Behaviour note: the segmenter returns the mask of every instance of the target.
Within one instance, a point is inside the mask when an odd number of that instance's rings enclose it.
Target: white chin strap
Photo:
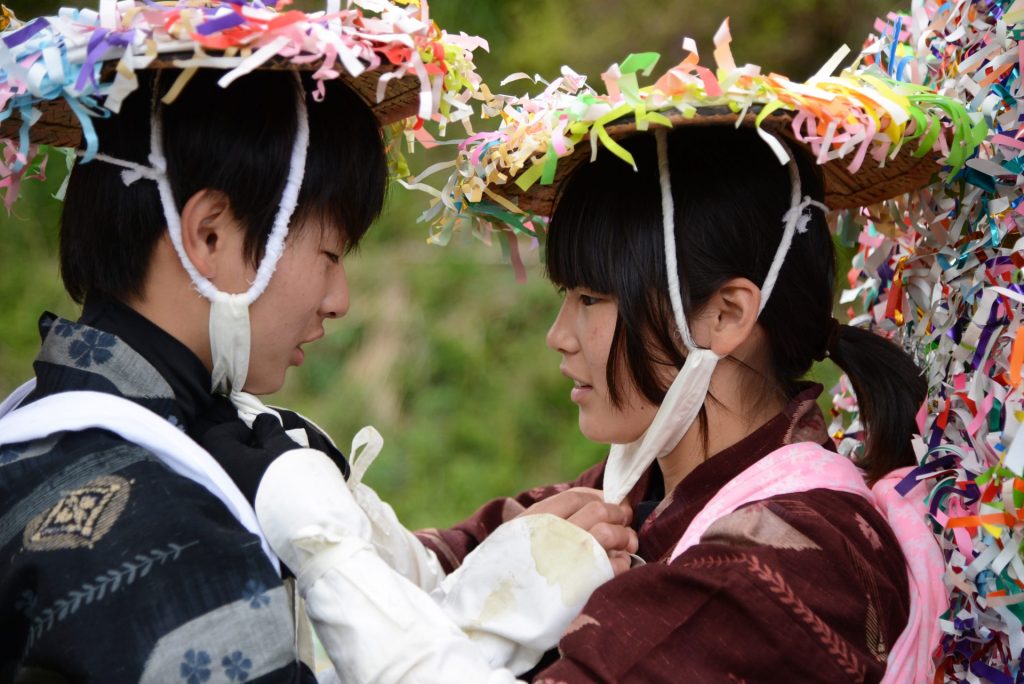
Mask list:
[[[182,264],[199,293],[211,302],[209,330],[213,366],[211,376],[212,392],[227,394],[239,412],[239,416],[249,425],[260,413],[271,412],[258,398],[243,391],[249,368],[251,337],[249,306],[265,291],[283,253],[290,222],[297,206],[299,194],[304,178],[309,141],[309,125],[304,90],[300,78],[296,73],[297,132],[284,191],[255,277],[249,289],[243,293],[229,294],[220,290],[197,270],[184,249],[181,224],[167,172],[167,165],[163,150],[162,123],[158,101],[159,88],[154,83],[154,98],[151,119],[151,150],[148,167],[103,155],[96,155],[96,159],[124,168],[122,176],[127,186],[142,178],[154,181],[158,186],[161,203],[171,240]]]
[[[611,447],[605,471],[603,487],[605,502],[620,504],[655,460],[663,457],[672,451],[691,427],[705,401],[713,372],[720,358],[714,351],[697,347],[688,325],[682,301],[676,255],[674,215],[668,152],[668,129],[661,127],[655,131],[661,192],[666,266],[670,299],[677,328],[687,352],[685,363],[674,379],[650,426],[640,438],[630,444],[616,444]],[[798,167],[780,139],[781,146],[770,145],[782,163],[787,165],[791,187],[791,206],[784,216],[784,234],[761,290],[760,314],[767,303],[795,234],[806,232],[810,216],[806,209],[815,206],[827,212],[826,206],[807,197],[801,198],[801,187]]]

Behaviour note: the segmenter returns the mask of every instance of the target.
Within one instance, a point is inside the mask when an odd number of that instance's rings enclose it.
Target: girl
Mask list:
[[[860,464],[870,480],[915,461],[910,446],[914,415],[924,395],[924,383],[912,362],[898,347],[873,334],[836,323],[831,316],[836,263],[824,212],[810,207],[805,231],[795,237],[770,295],[763,286],[782,238],[791,191],[787,170],[751,128],[686,126],[667,135],[680,291],[695,350],[687,351],[673,316],[664,256],[658,160],[654,135],[638,135],[621,142],[636,162],[637,172],[606,151],[571,174],[559,198],[548,233],[547,272],[564,294],[564,303],[548,334],[548,345],[562,356],[560,371],[574,383],[569,398],[578,405],[581,433],[597,442],[626,445],[643,440],[688,356],[708,352],[718,359],[693,424],[631,483],[623,479],[618,489],[636,512],[631,523],[639,531],[639,555],[647,562],[599,588],[560,645],[560,659],[544,672],[540,681],[669,682],[683,673],[691,680],[879,681],[886,669],[887,657],[909,618],[909,591],[904,558],[887,522],[865,496],[820,488],[764,498],[715,520],[691,547],[677,557],[676,545],[702,511],[729,482],[788,444],[810,443],[820,450],[835,450],[815,401],[823,388],[801,380],[815,359],[829,357],[850,375],[872,435]],[[485,513],[432,539],[443,560],[471,547]],[[819,203],[823,198],[820,175],[810,159],[794,149],[802,191]],[[613,457],[583,474],[572,486],[608,487]],[[551,489],[518,499],[543,511]]]
[[[958,169],[976,144],[964,135],[965,114],[955,103],[875,73],[849,72],[833,80],[830,65],[805,85],[735,64],[720,40],[718,78],[691,56],[649,88],[638,88],[637,73],[653,68],[652,55],[635,55],[603,74],[609,93],[600,96],[569,69],[539,97],[499,99],[504,125],[465,144],[444,193],[441,232],[470,216],[486,230],[498,227],[539,235],[540,217],[553,216],[547,234],[548,275],[565,293],[565,303],[547,338],[560,355],[585,437],[613,445],[607,461],[582,474],[571,486],[603,489],[606,503],[628,502],[640,542],[635,565],[594,592],[552,656],[524,677],[538,682],[801,681],[921,681],[928,677],[942,595],[940,553],[911,503],[892,495],[891,471],[913,464],[911,437],[924,386],[912,361],[890,342],[831,318],[835,264],[825,211],[869,204],[926,184],[937,170],[936,157]],[[321,635],[356,633],[358,612],[346,609],[358,583],[348,558],[368,540],[374,507],[354,496],[326,462],[286,454],[269,467],[256,496],[256,511],[272,546],[294,570]],[[471,551],[499,536],[501,524],[524,513],[561,515],[578,490],[560,484],[489,504],[470,520],[448,531],[427,531],[420,537],[449,571],[480,567]],[[800,381],[814,360],[827,356],[850,375],[869,433],[858,466],[836,454],[815,401],[822,388]],[[407,670],[361,671],[366,681],[447,681],[406,658]],[[496,603],[455,595],[464,615],[530,611],[530,605],[514,600]],[[444,625],[423,603],[401,629],[426,641]],[[364,656],[327,637],[331,657],[344,669]],[[383,637],[366,648],[402,657]],[[509,555],[508,584],[515,587],[517,567]],[[301,501],[287,494],[302,485]]]
[[[650,73],[657,55],[634,55],[602,74],[608,93],[600,94],[568,67],[537,97],[504,98],[496,104],[505,123],[465,144],[443,193],[440,232],[469,217],[483,233],[540,235],[545,215],[547,274],[566,298],[547,340],[560,355],[584,436],[613,446],[607,459],[570,484],[603,489],[606,502],[629,502],[643,563],[598,588],[533,682],[802,681],[926,681],[930,676],[944,598],[942,557],[913,502],[923,498],[912,476],[914,418],[927,389],[919,371],[900,347],[867,331],[841,324],[832,316],[835,258],[825,212],[872,204],[926,184],[940,171],[954,173],[971,154],[985,125],[972,130],[961,105],[863,67],[831,76],[843,52],[803,85],[732,62],[725,25],[716,40],[717,72],[699,66],[695,50],[650,87],[639,87],[638,75]],[[815,401],[822,387],[802,381],[814,361],[829,358],[851,378],[867,430],[864,448],[854,461],[838,456]],[[566,488],[562,484],[489,504],[460,526],[419,535],[452,568],[512,512],[545,510]]]

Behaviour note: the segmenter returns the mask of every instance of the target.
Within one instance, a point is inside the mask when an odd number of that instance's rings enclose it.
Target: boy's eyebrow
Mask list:
[[[333,222],[323,221],[319,225],[321,243],[332,242],[338,247],[343,249],[347,247],[349,242],[347,231],[342,227],[333,225]]]

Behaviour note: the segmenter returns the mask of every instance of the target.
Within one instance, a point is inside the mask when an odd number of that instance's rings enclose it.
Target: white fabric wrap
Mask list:
[[[431,595],[391,567],[373,548],[374,524],[361,510],[338,469],[322,452],[299,448],[278,458],[267,470],[256,496],[256,514],[270,543],[286,565],[296,572],[300,594],[306,599],[309,616],[342,681],[385,683],[516,682],[513,672],[529,669],[553,646],[595,588],[614,575],[605,552],[589,534],[554,516],[524,516],[502,526],[468,557],[461,568],[436,584],[437,571],[427,560],[428,572],[418,577],[422,556],[405,567],[405,571],[426,585],[436,583]],[[404,558],[416,540],[406,532],[393,554]]]
[[[249,307],[244,294],[228,295],[219,292],[211,301],[209,324],[209,333],[213,366],[211,385],[215,393],[236,393],[244,386],[248,371],[251,344]]]
[[[275,416],[280,424],[284,425],[281,415],[275,408],[268,406],[258,397],[250,393],[232,389],[229,394],[229,398],[236,410],[237,416],[247,427],[251,428],[256,418],[263,414],[269,414]],[[309,438],[305,429],[300,427],[285,430],[286,434],[301,447],[309,447]],[[317,429],[326,438],[330,440],[329,436],[314,423],[304,416],[297,414],[305,421]]]
[[[424,546],[415,535],[402,525],[392,507],[381,499],[373,489],[360,482],[352,491],[352,495],[369,520],[371,527],[371,542],[378,555],[394,570],[423,590],[429,592],[438,588],[446,575],[435,554]]]
[[[685,362],[669,388],[664,399],[651,424],[639,439],[629,444],[612,446],[607,462],[603,483],[604,499],[610,503],[620,503],[629,493],[642,475],[655,460],[668,454],[680,441],[692,424],[704,402],[713,372],[720,357],[709,349],[694,348],[689,351]]]
[[[353,438],[349,455],[351,470],[347,483],[357,503],[371,523],[371,541],[376,551],[389,566],[422,589],[428,592],[438,588],[445,574],[433,551],[426,548],[399,520],[391,506],[382,500],[373,489],[362,482],[364,476],[383,448],[383,438],[375,428],[366,425]]]

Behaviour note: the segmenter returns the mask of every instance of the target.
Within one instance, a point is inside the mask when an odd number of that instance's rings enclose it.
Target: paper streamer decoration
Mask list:
[[[651,76],[660,58],[657,53],[633,54],[601,74],[601,89],[590,85],[586,77],[565,66],[553,82],[516,73],[502,81],[502,87],[525,80],[543,89],[538,95],[492,95],[481,108],[484,115],[502,119],[496,131],[475,134],[462,142],[443,188],[433,188],[423,180],[442,169],[433,168],[407,181],[407,185],[431,193],[433,206],[420,217],[432,224],[429,242],[445,245],[457,230],[467,228],[487,243],[495,231],[541,241],[558,184],[577,164],[593,158],[602,146],[632,166],[632,156],[615,140],[623,135],[652,127],[716,122],[754,125],[783,162],[789,154],[769,128],[806,147],[824,168],[827,189],[826,204],[832,207],[854,207],[893,196],[961,171],[986,132],[982,114],[969,111],[959,100],[938,95],[930,86],[896,79],[878,65],[861,63],[832,75],[849,50],[844,47],[807,82],[799,83],[749,64],[737,67],[731,53],[728,21],[715,35],[715,70],[702,65],[694,40],[682,41],[687,57],[644,86],[640,81]]]
[[[900,81],[924,85],[964,104],[969,112],[981,116],[990,130],[976,152],[940,184],[838,218],[838,236],[858,249],[841,303],[852,322],[891,337],[914,355],[928,380],[928,397],[917,418],[921,436],[915,445],[920,464],[905,486],[924,480],[930,485],[930,519],[945,556],[950,605],[942,620],[943,639],[938,648],[936,682],[1021,682],[1024,600],[1024,447],[1021,367],[1024,360],[1024,243],[1023,236],[1024,139],[1021,72],[1024,61],[1024,2],[941,2],[915,0],[907,12],[879,19],[860,56],[861,63]],[[863,431],[852,392],[845,377],[834,391],[833,432],[843,453],[856,453]]]
[[[323,97],[326,80],[343,78],[363,96],[384,124],[414,116],[405,125],[418,131],[410,140],[431,141],[422,127],[423,121],[436,121],[442,130],[453,121],[469,125],[473,99],[482,85],[473,63],[473,51],[488,46],[485,40],[463,34],[449,35],[430,19],[427,0],[350,0],[343,9],[339,0],[328,0],[324,11],[310,13],[279,9],[289,3],[266,3],[261,0],[178,0],[169,2],[100,0],[98,10],[63,8],[54,16],[40,17],[20,25],[5,8],[0,13],[0,27],[10,24],[0,35],[0,196],[9,210],[25,177],[41,173],[37,142],[69,148],[84,140],[86,162],[96,155],[99,145],[91,120],[118,113],[122,102],[137,88],[137,70],[175,67],[184,71],[163,100],[172,101],[199,67],[223,70],[222,87],[257,69],[297,69],[312,72],[315,99]],[[388,91],[399,82],[417,84]]]

